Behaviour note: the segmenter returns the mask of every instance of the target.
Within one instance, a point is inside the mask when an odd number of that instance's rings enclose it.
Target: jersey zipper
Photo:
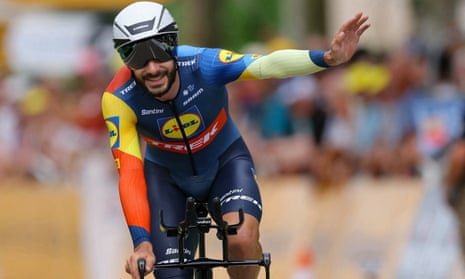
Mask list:
[[[168,103],[175,117],[177,124],[178,125],[182,135],[184,143],[186,147],[189,158],[191,163],[192,171],[194,176],[198,175],[198,172],[197,168],[191,147],[185,131],[184,128],[183,124],[181,121],[180,116],[176,107],[174,103],[171,99]]]

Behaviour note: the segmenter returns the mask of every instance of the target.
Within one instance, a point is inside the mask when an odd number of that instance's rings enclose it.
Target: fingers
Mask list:
[[[136,264],[129,259],[126,261],[125,270],[126,272],[131,275],[132,279],[141,279],[139,276],[138,271],[137,264]]]
[[[370,26],[370,24],[366,24],[362,26],[358,29],[357,34],[359,36],[361,36]]]
[[[325,60],[328,65],[333,66],[341,64],[347,62],[351,58],[355,51],[361,36],[370,26],[367,22],[369,17],[364,15],[360,12],[350,19],[342,25],[334,37],[329,50],[325,55]]]
[[[368,17],[369,16],[361,16],[358,21],[356,25],[356,32],[358,36],[361,36],[370,26],[371,25],[367,23]]]
[[[146,265],[145,275],[153,271],[155,263],[155,256],[153,252],[152,245],[149,241],[144,241],[135,248],[134,253],[130,256],[126,262],[125,269],[127,273],[131,274],[133,279],[139,279],[139,274],[138,259],[145,259]]]
[[[369,17],[365,15],[364,16],[362,12],[358,12],[355,16],[344,24],[342,25],[341,30],[343,32],[356,32],[359,36],[365,32],[370,26],[371,25],[367,23]]]
[[[358,12],[352,19],[350,22],[356,27],[358,28],[368,20],[368,16],[364,16],[362,12]]]
[[[126,262],[125,269],[126,273],[130,274],[132,279],[140,279],[138,278],[139,276],[137,270],[134,270],[134,269],[129,259]]]

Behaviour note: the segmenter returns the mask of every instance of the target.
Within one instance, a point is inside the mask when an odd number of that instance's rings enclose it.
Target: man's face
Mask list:
[[[143,68],[137,69],[133,69],[136,80],[141,84],[145,86],[148,92],[152,94],[156,98],[161,98],[165,96],[170,90],[176,78],[176,71],[177,71],[174,59],[164,62],[159,62],[156,60],[151,60],[147,62]]]
[[[176,91],[169,94],[173,84],[176,80],[177,71],[175,59],[172,52],[176,43],[176,35],[170,34],[160,36],[157,36],[127,44],[118,47],[117,50],[125,64],[133,70],[136,80],[141,84],[146,87],[147,91],[156,98],[162,101],[176,97]]]

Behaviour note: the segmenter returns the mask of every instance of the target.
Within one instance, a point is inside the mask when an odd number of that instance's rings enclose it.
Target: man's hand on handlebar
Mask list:
[[[155,262],[155,257],[152,246],[150,242],[143,242],[138,245],[135,249],[133,253],[126,262],[125,271],[131,275],[132,279],[143,279],[139,277],[138,263],[138,259],[145,259],[146,265],[145,275],[153,271]]]

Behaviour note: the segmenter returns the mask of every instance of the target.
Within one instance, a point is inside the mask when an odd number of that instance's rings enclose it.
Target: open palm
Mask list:
[[[328,65],[333,66],[341,64],[346,62],[350,60],[354,53],[358,45],[361,35],[371,26],[366,23],[368,19],[368,16],[365,16],[361,13],[357,13],[354,17],[346,22],[340,27],[331,43],[330,48],[325,54],[325,60]]]

